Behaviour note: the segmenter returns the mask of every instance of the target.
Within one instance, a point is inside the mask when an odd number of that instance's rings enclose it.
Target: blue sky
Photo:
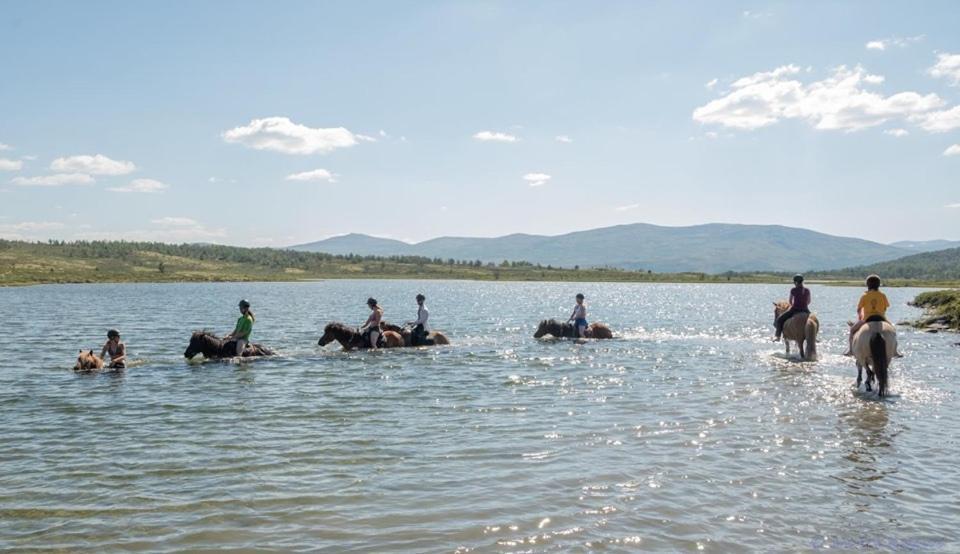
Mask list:
[[[681,225],[715,222],[781,224],[879,241],[960,237],[960,5],[955,2],[743,2],[61,2],[0,0],[0,236],[26,239],[118,238],[281,246],[354,231],[414,241],[441,235],[495,236],[517,232],[552,234],[629,222]]]

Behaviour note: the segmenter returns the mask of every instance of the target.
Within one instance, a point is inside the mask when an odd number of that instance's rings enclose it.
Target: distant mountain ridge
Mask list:
[[[892,246],[909,250],[915,253],[930,252],[960,247],[960,241],[940,240],[929,240],[925,241],[900,241],[889,244]]]
[[[647,269],[659,272],[792,271],[825,270],[870,264],[902,257],[917,251],[855,238],[834,236],[809,230],[775,225],[748,225],[715,223],[683,227],[669,227],[637,223],[574,232],[553,236],[514,234],[493,238],[441,237],[414,244],[359,234],[351,234],[289,247],[294,250],[338,254],[374,255],[411,255],[460,260],[480,260],[484,262],[519,261],[566,267],[618,267],[626,269]]]
[[[822,277],[837,278],[862,278],[867,275],[872,274],[880,275],[882,279],[910,279],[956,281],[960,280],[960,247],[936,251],[920,253],[888,261],[820,273]]]

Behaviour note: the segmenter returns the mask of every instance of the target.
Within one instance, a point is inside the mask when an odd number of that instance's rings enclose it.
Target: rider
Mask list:
[[[773,340],[778,342],[781,337],[785,323],[792,317],[799,313],[810,313],[809,306],[811,299],[811,295],[810,290],[803,286],[804,278],[801,274],[796,274],[793,279],[795,286],[790,292],[789,302],[790,306],[789,310],[779,316],[775,321],[776,334]]]
[[[576,303],[568,322],[573,321],[579,337],[585,338],[588,325],[586,318],[587,312],[584,302],[585,297],[582,293],[578,293],[575,298]]]
[[[875,275],[869,275],[865,282],[867,290],[861,297],[857,307],[858,321],[850,327],[848,351],[843,355],[848,356],[852,356],[852,346],[853,338],[856,333],[864,324],[869,322],[888,321],[886,318],[886,311],[890,306],[889,301],[885,294],[879,291],[881,284],[881,280],[879,276]]]
[[[407,322],[407,325],[413,325],[414,327],[411,333],[411,346],[418,346],[426,343],[428,332],[427,322],[429,317],[429,311],[425,305],[425,296],[422,294],[416,294],[416,301],[418,305],[417,318],[415,321]]]
[[[241,299],[238,305],[241,315],[237,321],[234,331],[222,339],[226,342],[232,340],[236,340],[236,356],[242,356],[245,349],[249,341],[255,319],[255,315],[250,308],[250,304],[246,299]]]
[[[110,354],[111,363],[109,367],[117,369],[122,369],[126,367],[125,362],[126,357],[125,346],[121,340],[119,331],[115,329],[110,329],[107,334],[108,341],[104,344],[100,354],[100,358],[104,358],[105,354]]]
[[[369,336],[370,349],[376,349],[380,335],[380,327],[382,319],[383,311],[378,305],[377,300],[373,298],[368,298],[367,303],[372,312],[359,332]]]

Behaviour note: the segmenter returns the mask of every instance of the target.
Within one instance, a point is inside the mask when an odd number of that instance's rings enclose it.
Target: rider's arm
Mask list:
[[[101,352],[99,357],[102,359],[106,354],[108,350],[108,347],[109,341],[103,345]]]
[[[126,357],[125,346],[122,342],[118,347],[118,356],[111,358],[111,362],[115,364],[118,363],[124,362]]]

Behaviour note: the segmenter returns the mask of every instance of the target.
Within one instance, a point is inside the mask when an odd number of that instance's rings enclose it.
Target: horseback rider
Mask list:
[[[368,341],[371,349],[376,349],[378,346],[378,341],[381,335],[381,330],[380,326],[382,321],[383,311],[378,305],[377,300],[371,297],[367,301],[367,306],[371,309],[371,313],[364,324],[360,329],[361,333],[368,337]]]
[[[884,293],[880,292],[881,280],[879,276],[875,275],[869,275],[865,282],[867,289],[861,297],[857,307],[858,321],[850,327],[848,351],[843,354],[846,356],[853,356],[852,349],[853,338],[858,330],[865,324],[869,322],[879,322],[888,321],[886,318],[886,311],[890,306],[889,300]]]
[[[246,299],[241,299],[238,305],[241,315],[238,319],[235,328],[233,332],[223,338],[224,343],[231,340],[236,341],[236,356],[242,356],[245,349],[249,341],[255,319],[254,313],[250,309],[250,304]]]
[[[416,294],[416,301],[418,305],[417,318],[415,321],[407,322],[407,326],[413,326],[411,333],[411,346],[418,346],[427,344],[428,327],[427,323],[429,316],[429,311],[425,305],[425,296],[422,294]]]
[[[783,328],[786,322],[792,317],[800,313],[810,314],[809,306],[811,301],[811,295],[810,290],[803,286],[804,278],[801,274],[796,274],[793,279],[795,286],[790,292],[789,302],[790,308],[775,320],[775,327],[776,333],[773,342],[779,341],[783,332]]]
[[[585,338],[588,325],[586,318],[587,314],[586,306],[584,302],[585,297],[582,293],[578,293],[575,298],[576,302],[575,306],[571,315],[568,319],[568,322],[573,321],[577,334],[581,338]]]
[[[111,362],[109,367],[117,369],[122,369],[126,367],[125,362],[126,357],[125,346],[121,340],[119,331],[115,329],[110,329],[107,334],[108,341],[103,346],[100,355],[100,359],[104,358],[105,354],[109,354]]]

